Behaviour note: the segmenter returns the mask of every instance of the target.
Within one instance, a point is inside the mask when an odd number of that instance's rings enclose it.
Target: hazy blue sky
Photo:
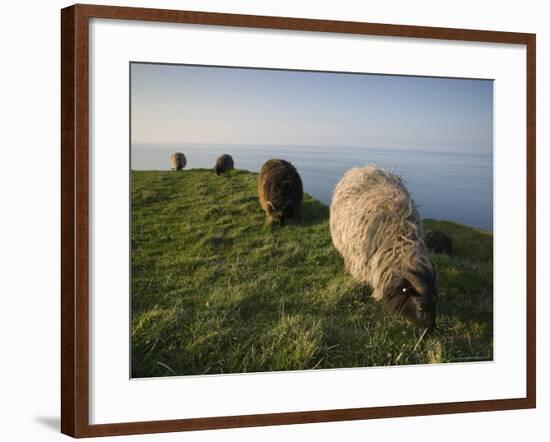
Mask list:
[[[492,152],[492,123],[493,83],[489,80],[467,80],[357,74],[347,74],[145,64],[132,63],[131,67],[132,81],[132,143],[166,144],[170,143],[271,144],[374,147],[378,148],[410,148],[433,151],[462,151],[488,153]]]

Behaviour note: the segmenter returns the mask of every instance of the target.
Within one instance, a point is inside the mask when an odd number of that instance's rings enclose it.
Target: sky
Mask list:
[[[482,80],[296,71],[131,63],[131,126],[132,144],[260,144],[365,147],[384,149],[413,149],[437,152],[474,152],[482,154],[492,154],[493,130],[493,80]]]

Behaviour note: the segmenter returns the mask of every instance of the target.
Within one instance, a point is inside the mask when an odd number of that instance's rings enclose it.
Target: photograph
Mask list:
[[[383,74],[374,72],[342,72],[158,63],[134,61],[129,63],[130,131],[130,214],[130,378],[142,378],[339,369],[426,364],[485,363],[493,361],[493,80],[489,78],[457,78]]]

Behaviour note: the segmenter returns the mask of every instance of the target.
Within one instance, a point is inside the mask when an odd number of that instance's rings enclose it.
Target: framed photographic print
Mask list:
[[[529,408],[536,405],[535,194],[535,38],[533,34],[103,6],[75,5],[62,10],[62,341],[62,433],[83,437]]]

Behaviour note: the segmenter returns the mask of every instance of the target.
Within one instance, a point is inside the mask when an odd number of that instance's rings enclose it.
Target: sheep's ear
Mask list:
[[[266,205],[268,212],[275,212],[276,210],[274,206],[271,201],[267,201],[266,204]]]
[[[413,290],[410,291],[410,295],[421,295],[427,291],[427,288],[425,282],[413,272],[405,272],[404,279],[409,283]]]

